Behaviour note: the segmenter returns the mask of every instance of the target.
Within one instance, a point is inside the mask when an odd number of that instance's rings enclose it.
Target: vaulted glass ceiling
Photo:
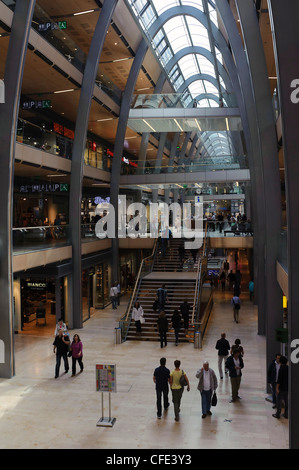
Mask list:
[[[228,78],[224,76],[223,58],[215,43],[212,32],[213,28],[218,27],[217,15],[213,0],[126,0],[139,22],[169,78],[175,91],[183,93],[184,107],[191,107],[194,99],[198,100],[197,107],[210,107],[229,106],[226,83]],[[230,132],[215,133],[208,137],[204,135],[198,136],[207,144],[206,151],[213,158],[223,155],[236,155],[237,151],[234,147],[233,140]],[[163,25],[153,37],[150,36],[150,28],[158,18],[169,9],[174,8],[187,7],[190,6],[198,9],[204,17],[204,25],[193,16],[185,14],[179,14],[179,11],[167,21]],[[174,63],[173,58],[176,54],[189,47],[194,49],[181,57]]]

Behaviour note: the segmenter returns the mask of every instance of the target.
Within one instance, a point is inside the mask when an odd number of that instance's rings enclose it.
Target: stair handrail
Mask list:
[[[147,260],[153,259],[151,270],[150,272],[152,271],[153,267],[153,263],[155,259],[157,243],[157,238],[156,238],[153,246],[153,250],[151,255],[147,257],[142,259],[140,267],[137,276],[132,294],[126,311],[125,315],[122,316],[119,321],[128,321],[128,318],[130,314],[132,307],[133,301],[135,298],[136,292],[139,285],[140,280],[142,279],[141,276],[142,270],[144,265]]]
[[[195,310],[199,311],[198,310],[198,304],[200,296],[201,277],[202,273],[202,260],[201,258],[198,262],[197,272],[196,277],[196,282],[194,294],[194,298],[192,312],[192,319],[191,323],[194,324]],[[203,259],[206,255],[206,250],[207,230],[207,221],[205,224],[205,230],[203,242],[203,249],[202,253],[203,253],[202,257]]]

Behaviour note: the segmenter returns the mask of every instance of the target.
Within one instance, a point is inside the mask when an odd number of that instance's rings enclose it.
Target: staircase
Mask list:
[[[202,309],[200,300],[201,284],[201,277],[206,268],[207,250],[206,236],[207,232],[206,226],[203,247],[196,251],[195,262],[191,250],[185,250],[185,256],[181,263],[178,249],[181,244],[185,242],[185,239],[173,238],[166,240],[168,247],[162,257],[160,245],[156,239],[152,255],[142,261],[132,295],[125,314],[119,322],[122,333],[122,341],[126,340],[159,341],[159,333],[157,327],[157,323],[159,312],[153,310],[153,304],[155,300],[158,289],[164,284],[168,294],[168,302],[164,308],[169,325],[167,337],[169,342],[175,342],[175,336],[171,319],[175,309],[180,310],[180,306],[186,298],[191,307],[195,304],[194,312],[199,316]],[[142,324],[142,334],[137,336],[135,322],[131,318],[132,310],[136,302],[139,302],[144,311],[145,323]],[[179,335],[179,342],[194,342],[194,325],[191,323],[198,321],[192,314],[192,307],[189,314],[189,326],[188,330],[184,330],[183,322]]]
[[[157,320],[159,315],[158,311],[154,312],[153,305],[158,288],[165,282],[169,301],[164,310],[168,319],[169,325],[169,329],[167,337],[169,342],[175,342],[175,337],[172,325],[171,318],[176,308],[180,311],[180,306],[186,298],[192,307],[196,282],[195,276],[191,279],[183,280],[180,275],[166,279],[162,276],[156,275],[150,275],[146,276],[142,279],[136,301],[143,307],[145,322],[142,326],[142,335],[136,335],[135,321],[131,321],[127,336],[127,340],[159,341],[159,334],[157,328]],[[179,336],[179,342],[188,342],[193,341],[193,329],[185,331],[182,324]]]
[[[182,263],[180,262],[179,249],[180,245],[186,240],[179,238],[172,238],[168,240],[168,247],[165,256],[162,256],[161,250],[158,244],[157,252],[153,268],[153,271],[158,272],[176,272],[193,271],[197,271],[198,261],[200,261],[202,254],[202,248],[198,249],[195,258],[195,262],[191,250],[185,250],[184,258]]]

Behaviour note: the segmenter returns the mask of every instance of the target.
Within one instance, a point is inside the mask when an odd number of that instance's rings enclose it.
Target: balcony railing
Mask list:
[[[164,93],[162,94],[142,94],[134,95],[132,100],[131,107],[133,109],[143,109],[176,108],[190,108],[201,107],[201,101],[195,101],[189,92],[189,94],[183,93]],[[227,107],[234,108],[238,106],[235,94],[233,93],[222,93],[219,95],[202,94],[201,97],[206,100],[211,100],[215,103],[215,107]]]

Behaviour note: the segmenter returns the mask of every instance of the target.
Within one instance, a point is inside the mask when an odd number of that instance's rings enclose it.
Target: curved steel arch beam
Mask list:
[[[264,293],[265,297],[265,332],[268,336],[266,348],[267,352],[267,364],[274,357],[277,344],[271,333],[282,325],[282,307],[279,303],[281,298],[281,290],[277,280],[276,271],[276,262],[280,254],[280,236],[282,224],[281,199],[281,189],[276,126],[269,83],[267,67],[261,35],[254,3],[236,0],[236,5],[238,12],[246,50],[246,54],[249,65],[250,75],[255,103],[256,122],[258,130],[262,169],[264,176],[264,184],[263,188],[264,194],[265,213],[264,228],[266,238],[265,243],[265,282],[266,288]]]
[[[5,102],[0,105],[0,123],[1,135],[0,158],[0,176],[1,198],[0,212],[1,216],[0,234],[1,244],[1,276],[0,281],[1,291],[0,304],[1,308],[0,323],[1,340],[4,348],[4,357],[0,359],[0,378],[10,378],[15,374],[14,357],[14,345],[13,336],[14,332],[13,307],[13,260],[12,219],[13,183],[16,137],[16,132],[23,76],[30,28],[36,0],[25,0],[16,2],[12,23],[4,74],[5,92]]]
[[[218,91],[218,86],[216,78],[209,74],[196,74],[191,76],[186,80],[184,82],[179,88],[176,93],[183,93],[188,86],[192,83],[196,81],[207,81],[211,83]],[[225,89],[222,86],[221,91],[223,94],[227,93]]]
[[[81,328],[83,323],[82,312],[82,296],[81,255],[81,207],[83,175],[84,155],[90,110],[93,94],[94,86],[99,60],[110,23],[118,0],[105,0],[98,19],[93,36],[87,59],[84,72],[75,128],[75,135],[73,145],[69,203],[70,211],[69,226],[70,224],[70,237],[72,245],[72,259],[73,265],[72,278],[72,317],[70,321],[71,328]]]
[[[114,148],[114,156],[111,175],[110,190],[110,200],[115,212],[115,236],[112,240],[112,269],[113,283],[117,280],[119,276],[118,229],[118,194],[120,179],[121,165],[124,142],[131,102],[136,82],[146,53],[149,47],[143,38],[140,43],[131,67],[124,94],[122,99],[116,136]]]
[[[275,246],[277,238],[277,215],[275,211],[281,212],[274,202],[267,199],[267,186],[274,184],[276,178],[269,166],[265,164],[261,141],[263,137],[268,143],[273,129],[268,126],[269,135],[267,132],[260,108],[257,104],[257,99],[260,91],[264,90],[262,105],[269,106],[267,91],[265,87],[265,81],[264,57],[254,55],[257,49],[257,41],[263,50],[256,14],[251,3],[247,5],[246,18],[244,14],[245,4],[241,5],[242,13],[241,23],[244,30],[244,38],[247,43],[247,54],[251,54],[251,61],[250,66],[236,24],[231,11],[227,3],[220,0],[216,0],[217,7],[229,37],[238,72],[248,120],[248,124],[252,147],[249,160],[252,172],[252,183],[254,187],[252,193],[255,211],[255,263],[258,267],[256,282],[258,290],[258,304],[259,308],[258,327],[259,334],[265,334],[267,317],[273,313],[273,318],[277,318],[277,309],[280,309],[279,300],[274,306],[273,301],[276,296],[273,292],[273,287],[267,286],[274,273],[269,273],[269,279],[265,274],[269,267],[269,256],[272,251],[274,261],[277,254]],[[274,239],[268,244],[268,228],[271,223],[271,217],[274,217],[270,237]],[[263,74],[262,84],[259,80],[258,74]],[[257,90],[258,82],[261,89]],[[252,30],[248,31],[249,24]],[[268,172],[270,177],[265,178]],[[272,187],[269,193],[273,194]],[[261,122],[261,128],[259,128],[259,122]],[[269,200],[269,205],[265,202]]]
[[[154,22],[148,30],[149,36],[153,39],[158,32],[164,25],[168,21],[173,18],[177,16],[190,16],[194,18],[200,22],[206,29],[208,31],[209,27],[208,20],[204,12],[195,7],[190,6],[186,5],[178,5],[168,9],[161,14]],[[215,42],[215,46],[219,49],[222,54],[229,48],[222,34],[212,21],[211,23],[211,31]]]
[[[195,54],[204,56],[213,66],[214,60],[212,53],[208,49],[198,46],[189,46],[180,50],[169,60],[165,66],[170,74],[174,66],[184,57],[188,55]],[[233,90],[230,78],[226,70],[218,60],[219,73],[225,83],[226,89],[229,93]]]

